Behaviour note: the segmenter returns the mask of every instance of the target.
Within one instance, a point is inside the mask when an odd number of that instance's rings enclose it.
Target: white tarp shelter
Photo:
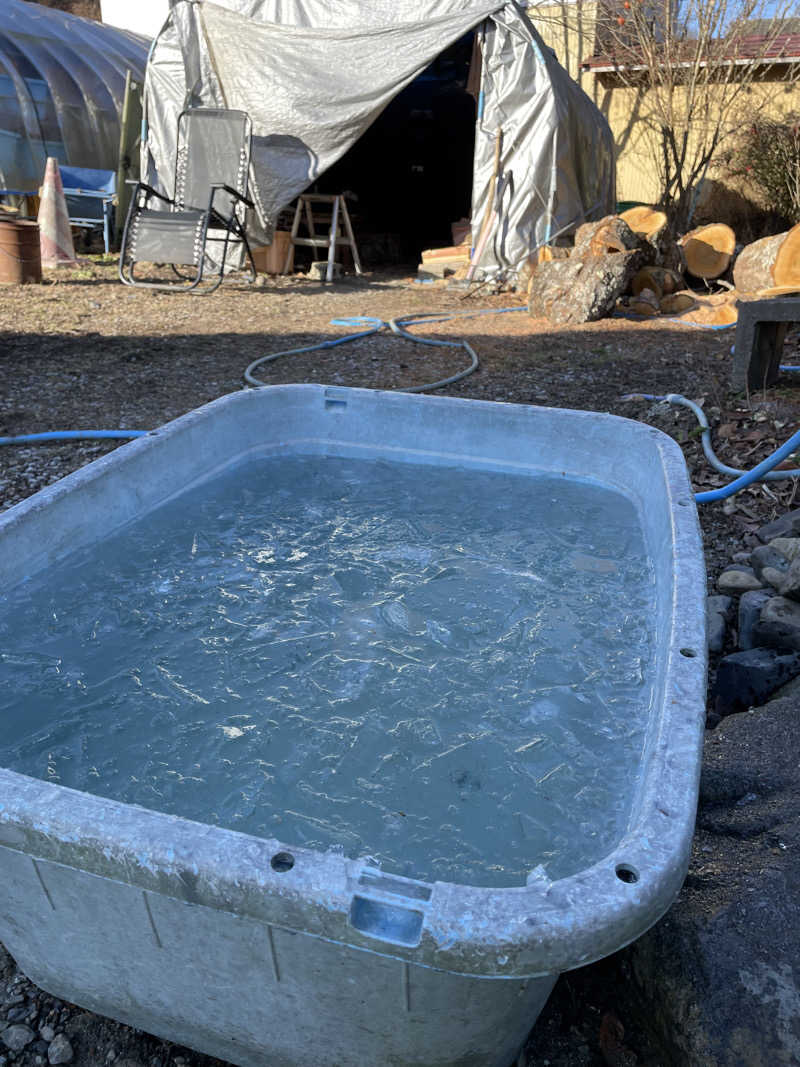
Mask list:
[[[145,83],[146,139],[143,143],[142,173],[160,190],[172,194],[178,114],[187,106],[218,106],[245,110],[253,121],[251,193],[257,205],[256,237],[270,235],[279,211],[344,154],[385,108],[389,101],[425,69],[439,53],[476,27],[482,53],[481,84],[475,142],[472,205],[473,235],[484,218],[492,178],[497,134],[502,129],[499,237],[487,243],[480,266],[519,268],[532,250],[583,222],[614,210],[615,191],[613,138],[604,117],[543,44],[522,5],[511,0],[178,0],[171,0],[170,17],[153,45]]]

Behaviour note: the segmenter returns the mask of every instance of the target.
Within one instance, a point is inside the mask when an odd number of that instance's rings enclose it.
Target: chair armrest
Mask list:
[[[210,186],[212,193],[212,201],[214,192],[219,189],[222,189],[242,202],[251,209],[255,208],[254,202],[234,188],[224,183],[215,183]]]
[[[148,196],[152,195],[169,204],[174,204],[174,200],[160,193],[156,190],[146,183],[139,180],[130,179],[126,179],[124,184],[137,186],[133,194],[134,199],[137,196],[140,189],[145,190]]]

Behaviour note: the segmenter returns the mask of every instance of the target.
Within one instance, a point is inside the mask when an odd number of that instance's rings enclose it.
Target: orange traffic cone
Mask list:
[[[78,265],[75,255],[70,226],[67,206],[57,159],[49,156],[46,166],[38,215],[42,265],[49,268],[63,266],[74,267]]]

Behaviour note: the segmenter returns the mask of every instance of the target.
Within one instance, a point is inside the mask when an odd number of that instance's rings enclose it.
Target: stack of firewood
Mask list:
[[[663,315],[705,325],[725,325],[737,322],[737,301],[800,292],[800,224],[783,234],[765,238],[737,250],[735,231],[721,223],[698,227],[675,241],[668,237],[666,215],[657,209],[643,206],[578,227],[572,247],[541,247],[529,265],[528,299],[530,315],[565,324],[593,321],[620,309],[648,318]]]

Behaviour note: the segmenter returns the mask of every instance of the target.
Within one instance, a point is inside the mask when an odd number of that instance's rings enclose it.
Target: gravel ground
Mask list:
[[[444,287],[414,284],[406,275],[376,273],[327,288],[302,277],[267,279],[253,289],[230,283],[208,299],[127,289],[117,282],[114,263],[99,256],[75,271],[47,275],[43,286],[4,287],[0,307],[0,436],[56,429],[149,429],[242,386],[243,369],[258,356],[343,335],[353,328],[329,325],[332,318],[360,315],[380,317],[506,307],[522,303],[515,294],[463,296]],[[715,448],[726,462],[751,466],[789,436],[800,422],[800,392],[788,377],[767,394],[745,399],[728,393],[733,331],[701,331],[666,322],[617,318],[574,328],[558,328],[522,313],[478,316],[424,326],[424,336],[467,339],[481,358],[478,372],[440,392],[456,396],[611,412],[647,421],[673,435],[683,447],[695,484],[705,489],[723,482],[703,461],[694,421],[687,413],[647,401],[622,399],[628,392],[679,392],[703,403],[715,431]],[[30,1028],[27,1046],[0,1054],[0,1066],[68,1062],[91,1067],[209,1067],[216,1062],[54,1000],[31,986],[7,955],[0,955],[0,1021]],[[667,1063],[628,1019],[624,953],[561,979],[520,1062],[573,1067]],[[383,332],[353,344],[278,360],[257,372],[266,383],[309,382],[394,389],[438,379],[467,364],[464,350],[412,345]],[[736,552],[754,543],[754,530],[792,505],[794,489],[754,487],[725,505],[706,506],[701,512],[710,582]],[[86,442],[0,449],[0,511],[110,450],[114,444]],[[800,363],[797,332],[787,344],[787,360]]]

